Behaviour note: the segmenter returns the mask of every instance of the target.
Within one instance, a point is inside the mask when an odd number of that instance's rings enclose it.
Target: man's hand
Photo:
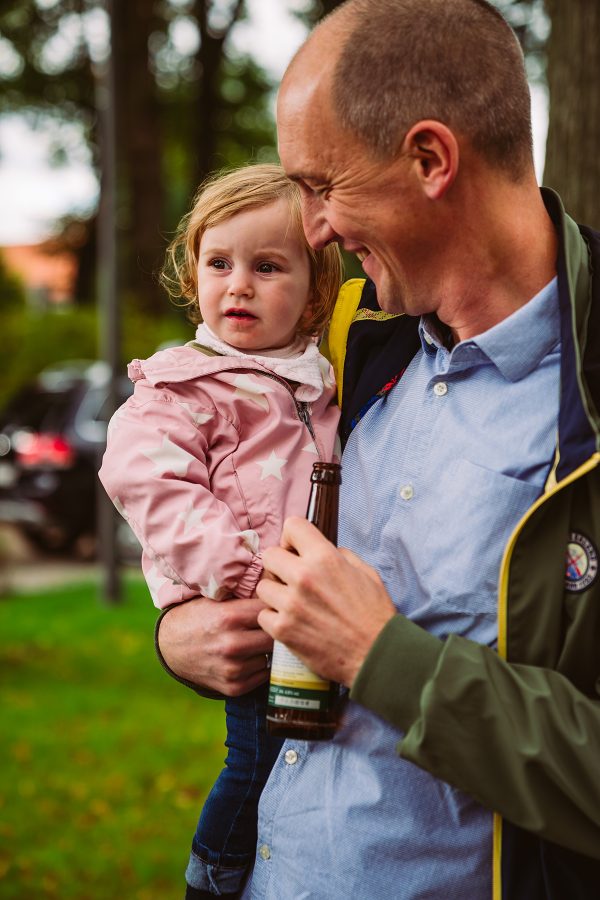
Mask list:
[[[336,549],[313,525],[301,518],[290,518],[285,521],[280,547],[267,549],[263,555],[264,569],[277,579],[263,578],[257,588],[258,597],[268,606],[258,616],[258,624],[275,639],[283,643],[299,657],[317,674],[350,686],[377,636],[396,611],[377,572],[348,549]]]
[[[158,642],[163,659],[175,674],[203,688],[230,696],[240,696],[268,680],[267,655],[272,649],[272,639],[258,626],[257,617],[264,604],[255,598],[220,601],[199,597],[169,609],[160,624]]]

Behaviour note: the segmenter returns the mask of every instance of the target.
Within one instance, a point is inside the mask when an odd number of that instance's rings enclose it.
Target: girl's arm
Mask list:
[[[215,599],[252,596],[262,570],[262,562],[256,552],[256,534],[241,528],[228,507],[211,493],[207,459],[209,447],[215,443],[237,445],[237,431],[221,418],[206,397],[206,409],[178,402],[175,394],[138,384],[134,395],[118,410],[110,424],[107,446],[99,476],[114,504],[129,523],[143,547],[142,568],[155,605],[161,608],[201,595]]]

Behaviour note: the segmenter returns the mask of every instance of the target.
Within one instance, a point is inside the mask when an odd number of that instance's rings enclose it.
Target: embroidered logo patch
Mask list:
[[[586,536],[578,532],[572,532],[567,548],[565,586],[566,590],[570,592],[580,592],[591,586],[598,576],[598,550]]]

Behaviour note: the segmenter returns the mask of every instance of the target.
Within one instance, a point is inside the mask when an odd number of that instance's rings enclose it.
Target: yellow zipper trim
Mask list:
[[[501,900],[501,856],[502,834],[502,818],[500,814],[494,812],[493,819],[493,896],[492,900]]]
[[[498,599],[498,654],[502,659],[506,659],[507,653],[507,611],[508,577],[509,565],[515,545],[522,528],[539,507],[550,497],[600,464],[600,452],[595,452],[589,459],[566,477],[552,486],[530,507],[515,527],[505,548],[500,568]],[[501,856],[502,834],[502,818],[499,813],[494,813],[493,832],[493,900],[501,900]]]
[[[502,659],[506,659],[507,647],[507,609],[508,575],[509,564],[519,533],[532,515],[552,496],[600,464],[600,452],[595,452],[588,460],[546,492],[530,507],[515,527],[505,548],[500,568],[498,611],[498,654]]]

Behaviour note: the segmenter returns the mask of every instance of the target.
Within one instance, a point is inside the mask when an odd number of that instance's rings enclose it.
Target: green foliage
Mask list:
[[[0,648],[2,720],[0,726],[0,897],[15,900],[27,897],[97,900],[118,897],[139,900],[182,897],[188,850],[201,804],[223,762],[224,717],[222,703],[203,700],[167,677],[155,659],[152,636],[154,617],[145,584],[129,580],[124,604],[113,608],[100,604],[95,586],[72,586],[48,593],[4,598],[0,604]]]
[[[273,86],[263,71],[248,57],[224,57],[222,61],[218,109],[212,122],[214,151],[211,168],[226,168],[244,165],[250,162],[273,162],[277,160],[275,124],[271,107]],[[164,217],[169,233],[175,229],[181,217],[188,211],[192,198],[198,187],[198,158],[199,145],[208,139],[200,112],[199,84],[195,82],[178,86],[176,90],[161,92],[161,108],[164,124],[163,176],[165,186],[166,212]],[[208,172],[200,172],[201,178]]]
[[[0,386],[0,407],[27,382],[45,367],[71,359],[86,359],[93,360],[98,358],[98,314],[96,309],[89,307],[71,307],[57,310],[51,309],[39,310],[15,307],[5,310],[3,306],[0,310],[0,327],[3,337],[3,376]],[[165,313],[160,317],[143,316],[129,305],[123,311],[123,325],[122,356],[123,366],[134,357],[143,358],[152,354],[161,343],[172,340],[185,341],[193,338],[193,327],[186,321],[184,312],[170,307],[165,297]]]
[[[7,271],[0,252],[0,308],[4,310],[22,308],[25,301],[25,292],[23,284],[17,276]]]

